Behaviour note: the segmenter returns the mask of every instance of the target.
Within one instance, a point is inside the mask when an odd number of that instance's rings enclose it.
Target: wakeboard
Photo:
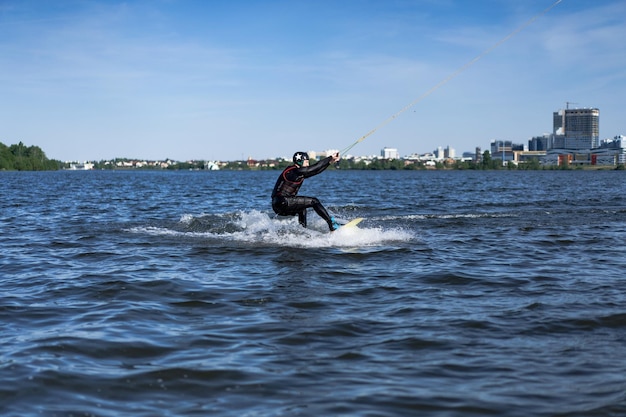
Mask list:
[[[364,218],[356,218],[341,226],[341,228],[348,228],[357,226],[360,222],[364,220]]]

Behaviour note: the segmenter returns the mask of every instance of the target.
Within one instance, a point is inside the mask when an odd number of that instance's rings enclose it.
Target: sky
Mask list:
[[[349,153],[355,155],[379,155],[384,147],[397,148],[400,155],[431,152],[439,147],[451,147],[459,154],[480,147],[485,151],[493,139],[526,143],[532,137],[552,132],[552,112],[565,108],[600,108],[600,139],[626,134],[625,100],[626,94],[626,2],[622,0],[478,0],[470,2],[463,0],[67,0],[44,1],[0,0],[0,141],[6,145],[19,143],[42,148],[49,158],[65,161],[95,161],[120,158],[229,161],[289,157],[296,151],[345,149],[365,136]]]

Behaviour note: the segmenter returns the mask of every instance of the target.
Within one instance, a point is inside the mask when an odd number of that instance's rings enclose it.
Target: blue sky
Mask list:
[[[599,107],[601,139],[626,133],[624,102],[626,95],[626,3],[622,0],[563,0],[551,10],[427,96],[419,98],[529,20],[554,4],[556,0],[384,0],[251,0],[27,1],[0,0],[0,142],[8,145],[19,142],[40,146],[50,158],[65,160],[98,160],[119,157],[155,159],[259,159],[290,155],[297,150],[344,149],[417,99],[415,104],[366,138],[349,152],[356,155],[379,154],[383,146],[398,148],[401,155],[429,152],[440,146],[454,148],[458,154],[479,146],[487,150],[491,141],[504,139],[524,143],[533,136],[552,132],[552,113],[574,102],[570,107]]]

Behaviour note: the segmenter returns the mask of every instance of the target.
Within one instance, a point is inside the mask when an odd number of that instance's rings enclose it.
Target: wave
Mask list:
[[[479,219],[502,218],[515,218],[519,217],[519,214],[511,213],[496,213],[490,212],[488,213],[463,213],[441,214],[419,214],[397,215],[382,216],[376,219],[385,220],[418,220],[441,219],[445,220],[452,219]]]
[[[309,228],[304,228],[298,224],[297,217],[283,217],[271,215],[261,211],[253,210],[248,212],[242,211],[234,213],[210,214],[183,214],[177,223],[172,225],[140,226],[133,227],[127,230],[132,233],[214,240],[242,243],[254,245],[315,248],[328,247],[360,247],[377,246],[397,242],[406,242],[412,240],[415,236],[409,231],[399,228],[387,229],[381,226],[367,227],[367,220],[358,227],[342,228],[330,234],[325,222],[313,215],[309,215]]]

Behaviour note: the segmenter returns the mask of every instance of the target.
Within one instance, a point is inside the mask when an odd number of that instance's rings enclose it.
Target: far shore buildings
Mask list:
[[[553,113],[553,133],[531,138],[526,146],[522,144],[516,144],[509,140],[491,140],[491,154],[493,159],[500,159],[504,165],[509,162],[517,164],[524,163],[534,159],[545,165],[614,165],[626,163],[626,136],[620,136],[600,141],[599,128],[599,108],[580,108],[572,109],[566,108]]]
[[[492,140],[489,149],[492,159],[502,161],[503,166],[509,163],[519,165],[535,160],[544,165],[603,166],[615,166],[619,164],[626,164],[626,136],[619,135],[609,139],[600,140],[599,119],[599,108],[569,108],[570,102],[566,108],[553,112],[553,133],[534,137],[528,140],[528,144],[515,143],[511,140]],[[483,155],[480,147],[476,147],[475,152],[464,152],[461,158],[456,157],[455,150],[449,147],[444,148],[440,146],[431,153],[421,154],[411,154],[404,157],[405,161],[419,161],[429,166],[445,160],[472,160],[476,162],[481,162]],[[384,148],[381,152],[381,157],[394,159],[392,155],[396,152],[396,148]]]
[[[398,150],[395,148],[390,148],[386,147],[381,150],[381,157],[384,159],[398,159],[400,158]]]
[[[528,140],[528,144],[515,143],[511,140],[492,140],[490,146],[491,159],[500,160],[504,166],[509,163],[522,164],[535,160],[544,165],[601,166],[615,166],[619,164],[626,164],[626,136],[619,135],[609,139],[600,140],[599,127],[599,108],[566,108],[553,112],[553,128],[552,133],[534,137]],[[419,162],[429,167],[433,167],[442,162],[458,160],[471,160],[481,163],[483,156],[481,148],[477,146],[474,152],[464,152],[461,157],[457,157],[455,150],[449,146],[445,148],[441,146],[429,153],[421,154],[414,153],[401,158],[397,148],[385,147],[380,151],[380,155],[360,156],[344,155],[348,159],[368,164],[377,159],[403,159],[408,164]],[[115,169],[148,168],[158,168],[165,169],[177,163],[171,160],[161,161],[116,160],[105,162]],[[261,161],[254,160],[250,157],[245,162],[249,168],[267,167],[274,168],[280,159],[290,161],[286,157]],[[308,155],[313,159],[323,158],[340,151],[333,149],[329,149],[321,152],[310,150]],[[75,170],[94,169],[94,163],[81,163],[73,162],[67,169]],[[203,168],[207,170],[218,170],[228,162],[206,161]]]

